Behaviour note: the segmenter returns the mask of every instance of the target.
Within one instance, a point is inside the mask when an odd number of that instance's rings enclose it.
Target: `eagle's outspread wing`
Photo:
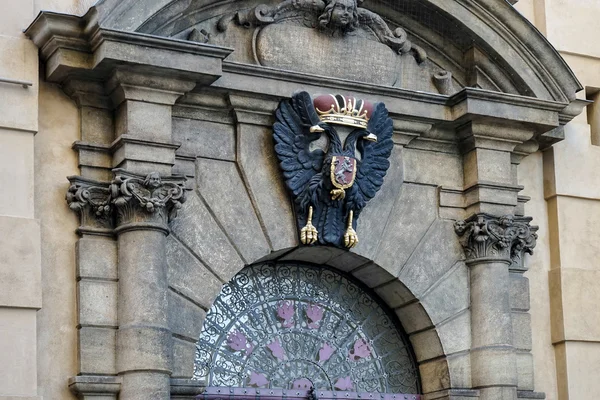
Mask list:
[[[322,133],[310,133],[310,127],[317,125],[320,121],[314,108],[311,96],[306,92],[299,92],[293,95],[292,99],[283,101],[276,113],[276,121],[274,125],[274,139],[276,144],[275,148],[285,179],[287,187],[291,191],[296,202],[304,209],[307,205],[312,192],[309,183],[314,176],[321,173],[325,153],[321,149],[310,151],[310,143],[320,137]]]
[[[367,130],[377,136],[377,142],[373,142],[361,140],[357,143],[357,147],[361,154],[361,160],[359,164],[355,182],[348,196],[347,209],[354,210],[355,216],[364,208],[368,201],[374,197],[381,187],[390,164],[389,160],[393,147],[392,134],[393,136],[393,123],[384,104],[382,103],[377,103],[373,114],[368,123]]]

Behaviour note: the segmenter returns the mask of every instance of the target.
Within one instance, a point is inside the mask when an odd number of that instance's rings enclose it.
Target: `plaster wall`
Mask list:
[[[38,77],[39,66],[38,49],[21,32],[42,8],[65,12],[76,12],[79,1],[8,0],[3,2],[0,17],[0,78],[31,82],[32,86],[24,88],[20,85],[0,83],[0,185],[3,189],[0,204],[0,291],[0,399],[72,399],[64,383],[75,367],[75,320],[71,317],[75,312],[74,276],[74,269],[73,242],[69,238],[74,235],[75,220],[64,205],[65,175],[77,173],[76,155],[69,148],[78,135],[77,114],[73,105],[58,89],[41,84]]]
[[[36,216],[39,220],[43,239],[41,246],[42,264],[42,293],[44,305],[37,315],[38,327],[38,383],[40,387],[40,394],[45,399],[75,399],[66,384],[69,378],[77,374],[77,307],[75,251],[77,220],[64,201],[64,194],[69,184],[65,177],[78,173],[76,153],[71,150],[72,143],[80,138],[78,112],[74,103],[56,85],[41,83],[40,90],[40,122],[39,131],[35,138],[35,163],[36,179],[35,194]]]
[[[598,299],[597,285],[600,266],[597,261],[600,239],[598,224],[600,216],[600,189],[598,171],[600,167],[600,148],[592,143],[592,132],[597,131],[597,119],[587,117],[597,111],[595,104],[565,127],[566,139],[542,154],[536,153],[524,161],[519,169],[520,184],[526,185],[525,194],[533,197],[526,207],[526,214],[533,215],[540,228],[541,235],[535,256],[530,259],[530,270],[528,274],[531,283],[533,346],[536,386],[546,392],[548,400],[559,399],[596,398],[600,385],[596,378],[600,370],[600,328],[597,309]],[[600,11],[600,2],[593,0],[570,2],[559,0],[522,0],[515,6],[539,28],[560,52],[586,89],[577,95],[581,98],[592,98],[600,84],[600,46],[592,38],[600,35],[600,29],[595,21]],[[544,230],[550,234],[544,237]]]
[[[34,219],[34,135],[37,130],[38,78],[37,48],[20,32],[33,15],[33,1],[8,1],[0,18],[0,78],[33,82],[33,87],[24,88],[20,85],[0,83],[0,173],[0,186],[4,189],[0,203],[0,252],[3,256],[0,262],[0,399],[7,399],[17,395],[24,399],[37,399],[38,389],[37,381],[36,344],[37,329],[36,312],[42,305],[40,255],[40,231],[38,221]]]

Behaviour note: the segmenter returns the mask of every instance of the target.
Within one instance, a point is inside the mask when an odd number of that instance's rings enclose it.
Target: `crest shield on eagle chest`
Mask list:
[[[333,156],[331,166],[331,181],[334,187],[341,189],[348,189],[353,185],[356,175],[357,165],[357,161],[355,158],[344,156]]]

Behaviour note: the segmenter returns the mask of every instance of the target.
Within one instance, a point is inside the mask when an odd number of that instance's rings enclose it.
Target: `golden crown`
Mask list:
[[[321,121],[328,123],[336,124],[366,129],[373,110],[373,105],[361,99],[339,95],[322,95],[314,98],[314,106]]]

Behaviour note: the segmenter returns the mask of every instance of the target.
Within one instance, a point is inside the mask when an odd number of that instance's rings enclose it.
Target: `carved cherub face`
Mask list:
[[[353,22],[356,11],[357,6],[355,0],[337,0],[333,8],[331,16],[331,23],[338,26],[343,27],[347,26]]]
[[[335,30],[339,30],[344,33],[354,30],[358,25],[358,6],[356,0],[329,0],[322,15],[319,18],[321,27]]]
[[[154,172],[149,174],[148,174],[144,182],[144,184],[146,187],[155,189],[159,187],[161,184],[161,179],[158,173]]]

